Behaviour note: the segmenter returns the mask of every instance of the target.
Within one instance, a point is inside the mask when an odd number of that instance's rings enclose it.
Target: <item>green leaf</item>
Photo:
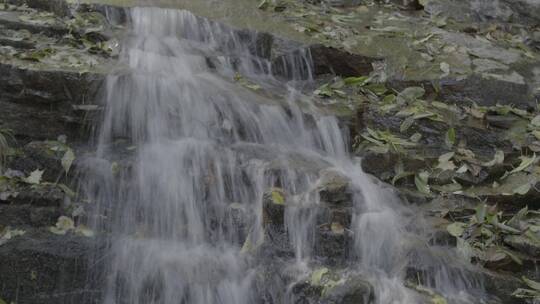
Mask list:
[[[439,162],[447,162],[451,160],[454,157],[455,153],[456,152],[447,152],[449,153],[442,154],[438,159]]]
[[[527,168],[535,162],[537,158],[535,154],[531,157],[522,156],[520,157],[521,161],[520,165],[508,173],[511,174],[516,173],[522,171]]]
[[[478,205],[475,210],[475,216],[477,223],[484,223],[485,219],[486,221],[487,210],[487,206],[485,203],[481,203],[483,204]]]
[[[490,161],[482,164],[483,166],[490,167],[498,164],[502,164],[504,161],[504,152],[501,150],[496,150],[493,160]]]
[[[64,216],[60,216],[55,226],[49,228],[50,232],[60,235],[64,235],[69,231],[75,229],[74,222],[71,218]]]
[[[368,84],[363,87],[364,89],[368,90],[376,95],[380,96],[386,93],[388,90],[385,85],[386,84],[380,83],[371,83],[373,84]]]
[[[450,73],[450,66],[449,64],[445,62],[441,62],[440,64],[440,68],[443,73],[444,74],[440,76],[442,77],[445,77],[449,75]]]
[[[529,279],[524,276],[522,276],[522,279],[526,285],[527,285],[534,290],[539,291],[540,291],[540,283]]]
[[[446,299],[439,295],[436,295],[432,297],[431,302],[433,304],[447,304],[448,302],[447,303]]]
[[[528,298],[536,299],[540,299],[540,292],[539,292],[535,290],[519,288],[512,293],[512,296],[517,298],[521,298],[530,299]]]
[[[400,132],[403,133],[407,131],[414,123],[415,119],[413,116],[409,116],[403,121],[400,127]]]
[[[427,171],[423,171],[418,174],[415,175],[415,184],[417,188],[421,193],[429,195],[431,192],[430,188],[428,184],[429,174]]]
[[[534,135],[537,140],[540,140],[540,130],[533,130],[531,133]]]
[[[311,276],[311,285],[314,286],[319,286],[321,283],[322,277],[329,272],[328,268],[325,267],[314,271]]]
[[[75,159],[75,155],[72,149],[68,149],[65,153],[61,160],[62,167],[63,167],[66,173],[67,174],[72,165],[72,164]]]
[[[12,229],[9,227],[7,227],[2,230],[0,234],[0,245],[4,244],[5,243],[11,239],[16,237],[24,235],[26,233],[24,230],[18,229]]]
[[[392,94],[388,94],[390,95],[386,95],[383,99],[382,102],[386,104],[390,104],[395,102],[396,98],[396,95]]]
[[[272,201],[276,204],[280,205],[284,205],[285,201],[284,197],[281,191],[276,189],[273,189],[271,195],[272,193]]]
[[[461,222],[455,222],[447,226],[447,230],[450,234],[451,235],[455,237],[459,237],[462,236],[465,230],[466,226],[466,224]]]
[[[419,142],[422,137],[423,136],[419,133],[415,133],[409,138],[411,142],[415,143]]]
[[[519,234],[521,231],[509,226],[502,223],[496,222],[495,225],[498,228],[502,230],[503,230],[508,233]]]
[[[454,193],[463,189],[462,185],[454,181],[455,182],[443,185],[433,185],[432,188],[440,192],[447,193]]]
[[[398,96],[406,101],[413,101],[425,95],[425,90],[421,87],[409,87],[400,92]]]
[[[516,187],[513,191],[514,194],[525,195],[529,192],[532,187],[531,183],[528,182],[528,183],[522,185],[517,188]]]
[[[525,206],[525,207],[519,210],[508,222],[508,224],[516,227],[518,226],[520,221],[524,219],[527,214],[529,213],[528,206]]]
[[[33,184],[40,184],[42,179],[42,176],[44,172],[44,170],[39,170],[39,169],[32,172],[31,173],[28,177],[24,178],[24,180],[26,183]]]
[[[359,85],[361,86],[367,84],[367,82],[371,79],[367,76],[361,76],[359,77],[348,77],[344,79],[343,80],[346,85]]]
[[[92,237],[95,235],[94,231],[87,227],[83,225],[80,225],[75,228],[75,233],[76,233],[83,236],[88,237]]]
[[[71,198],[75,198],[76,197],[76,193],[67,186],[68,185],[62,184],[58,184],[58,186],[65,194]]]
[[[540,127],[540,115],[538,115],[534,117],[531,121],[531,125],[533,125],[535,127]]]
[[[268,8],[269,4],[269,0],[262,0],[259,4],[257,8],[262,10],[266,10]]]
[[[499,248],[499,250],[503,252],[510,257],[513,261],[519,265],[523,265],[523,263],[522,259],[517,256],[511,251],[504,248]]]
[[[453,147],[456,141],[456,133],[454,128],[449,128],[445,136],[445,142],[448,148],[449,146],[449,148]]]
[[[457,167],[455,165],[452,160],[451,162],[452,157],[454,157],[455,153],[453,152],[449,152],[440,156],[438,160],[438,164],[436,168],[440,169],[443,171],[449,170],[453,170]]]

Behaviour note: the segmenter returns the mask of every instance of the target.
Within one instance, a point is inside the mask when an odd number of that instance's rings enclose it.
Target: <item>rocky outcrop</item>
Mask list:
[[[99,303],[99,282],[103,279],[92,276],[102,273],[100,261],[90,258],[91,254],[99,254],[106,242],[79,222],[85,211],[82,203],[76,201],[76,194],[66,185],[58,182],[65,182],[66,176],[60,164],[62,159],[50,154],[51,142],[32,142],[22,150],[15,161],[8,163],[11,168],[16,168],[24,171],[10,170],[5,171],[0,182],[0,259],[3,261],[0,266],[0,291],[1,299],[8,302],[27,303]],[[76,231],[72,217],[79,221]]]
[[[323,268],[314,271],[310,281],[304,282],[297,284],[292,288],[294,303],[309,304],[319,303],[324,304],[336,303],[349,304],[368,304],[373,303],[374,299],[373,289],[372,285],[361,277],[348,277],[338,282],[333,281],[331,277],[336,274],[329,273],[328,269]]]
[[[46,231],[31,231],[0,246],[0,281],[0,292],[4,301],[29,304],[58,303],[81,303],[88,304],[100,302],[99,280],[90,276],[89,269],[94,269],[98,274],[102,265],[96,264],[89,259],[88,253],[98,249],[99,240],[82,236],[58,236]]]
[[[45,108],[56,107],[60,112],[63,109],[58,106],[64,106],[68,113],[71,105],[94,103],[96,99],[97,94],[103,83],[105,74],[81,73],[77,71],[65,71],[36,69],[29,67],[19,66],[11,64],[0,64],[0,77],[1,82],[0,89],[2,92],[1,100],[7,101]]]

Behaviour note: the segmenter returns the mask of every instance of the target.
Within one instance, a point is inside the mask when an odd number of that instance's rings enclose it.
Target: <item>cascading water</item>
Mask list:
[[[126,37],[121,57],[130,69],[117,75],[109,76],[105,93],[106,109],[98,140],[97,157],[88,160],[90,175],[85,184],[86,193],[95,204],[94,227],[112,233],[110,245],[103,303],[111,304],[186,303],[263,303],[261,287],[255,283],[260,279],[260,261],[244,251],[246,238],[253,245],[264,241],[262,203],[265,191],[277,185],[290,195],[285,215],[285,228],[295,256],[285,260],[296,280],[305,279],[312,269],[316,210],[321,198],[315,190],[321,182],[318,174],[323,170],[337,173],[351,179],[354,209],[351,227],[354,237],[353,251],[347,263],[348,272],[362,274],[374,287],[374,302],[379,303],[418,303],[417,294],[404,286],[405,270],[412,265],[423,265],[430,270],[430,285],[454,303],[479,303],[471,299],[470,290],[481,290],[480,283],[462,277],[466,267],[449,266],[455,255],[435,255],[436,248],[428,247],[421,236],[421,224],[410,222],[411,210],[401,204],[392,191],[376,183],[349,159],[345,137],[335,117],[318,114],[315,110],[307,116],[295,102],[300,93],[288,85],[289,97],[282,99],[265,97],[230,81],[237,71],[247,77],[275,85],[280,83],[271,76],[269,63],[253,56],[245,39],[226,27],[200,19],[185,11],[150,8],[133,8],[130,13],[132,31]],[[288,286],[281,286],[279,281],[265,282],[267,291],[281,291],[264,297],[268,303],[295,303]],[[232,210],[250,215],[241,232]],[[291,74],[298,75],[309,72],[309,65],[297,64],[302,67]],[[410,249],[414,241],[421,247],[426,251]],[[309,57],[303,57],[292,62],[306,63]]]

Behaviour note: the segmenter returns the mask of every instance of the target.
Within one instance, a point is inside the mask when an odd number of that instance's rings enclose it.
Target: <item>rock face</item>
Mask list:
[[[49,11],[54,13],[60,16],[66,16],[70,14],[70,8],[67,2],[62,0],[8,0],[7,3],[8,3],[20,6],[21,5],[27,5],[28,7],[40,10]]]
[[[319,303],[324,304],[336,303],[351,304],[368,304],[373,303],[374,298],[373,291],[371,284],[359,277],[350,277],[345,280],[329,288],[328,284],[332,282],[331,279],[324,278],[325,273],[321,279],[321,282],[309,282],[297,284],[293,287],[294,299],[294,303],[309,304]]]
[[[98,91],[101,86],[105,76],[97,74],[92,74],[66,71],[42,70],[28,69],[7,64],[0,64],[2,99],[17,103],[21,103],[34,106],[51,106],[92,103],[95,101]]]
[[[62,160],[67,150],[66,140],[72,145],[78,145],[77,139],[86,142],[92,117],[90,111],[80,111],[80,105],[94,104],[106,75],[96,63],[106,59],[75,47],[63,39],[73,38],[66,24],[72,21],[71,10],[66,1],[6,1],[12,4],[27,4],[28,7],[3,6],[0,15],[0,39],[2,43],[0,54],[0,135],[7,139],[7,148],[3,142],[0,150],[7,149],[7,158],[0,166],[0,277],[0,299],[9,303],[100,303],[100,291],[97,286],[102,278],[95,278],[90,269],[103,267],[92,262],[89,255],[93,252],[99,252],[105,243],[101,238],[84,236],[72,230],[62,235],[52,233],[50,229],[55,226],[61,216],[69,215],[77,220],[84,211],[70,189],[73,175],[66,173],[63,167],[67,160]],[[94,62],[94,70],[78,60]],[[52,12],[56,15],[49,15],[41,10]],[[68,165],[74,169],[71,158]],[[50,17],[49,21],[40,22]]]
[[[0,292],[4,300],[19,303],[37,304],[50,303],[100,303],[99,296],[100,291],[95,282],[100,282],[90,276],[89,269],[99,270],[102,265],[89,265],[88,253],[97,249],[98,240],[84,237],[66,236],[55,236],[48,232],[34,231],[9,241],[0,247],[0,258],[2,262],[0,266],[0,277],[1,283]]]
[[[353,194],[350,185],[350,180],[337,172],[327,171],[322,173],[318,190],[321,203],[320,202],[317,218],[317,231],[315,235],[315,253],[326,260],[329,264],[343,264],[349,256],[350,249],[353,244],[353,235],[350,228],[353,212]]]
[[[292,241],[288,239],[288,230],[301,228],[287,225],[286,218],[286,213],[300,212],[313,215],[313,223],[307,225],[308,233],[314,235],[312,242],[312,254],[329,265],[344,265],[348,258],[350,249],[353,244],[353,234],[350,228],[353,212],[352,191],[349,179],[337,172],[331,171],[323,171],[316,191],[320,200],[319,204],[297,207],[281,188],[270,189],[264,196],[263,205],[263,225],[268,236],[269,241],[273,243],[272,247],[286,246],[281,248],[286,251],[291,249]],[[273,244],[278,240],[280,244]]]
[[[389,0],[391,1],[386,0],[387,3],[392,3],[403,9],[408,10],[419,10],[423,9],[423,7],[418,0]]]

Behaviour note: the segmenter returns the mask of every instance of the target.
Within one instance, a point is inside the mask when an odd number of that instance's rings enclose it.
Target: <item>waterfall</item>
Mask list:
[[[453,272],[449,262],[459,258],[450,253],[445,257],[437,256],[422,236],[421,220],[414,218],[415,212],[398,199],[393,191],[362,172],[358,163],[354,163],[347,148],[346,134],[335,117],[321,114],[313,107],[302,108],[299,102],[301,94],[292,82],[286,85],[272,76],[270,63],[254,55],[245,39],[232,29],[197,17],[186,11],[151,8],[130,9],[130,33],[126,35],[120,59],[129,69],[108,77],[104,95],[105,111],[97,140],[97,156],[86,159],[89,173],[83,186],[95,209],[91,220],[94,228],[111,233],[108,252],[103,304],[188,303],[192,304],[231,303],[264,303],[259,281],[262,261],[242,250],[247,238],[253,245],[264,241],[262,209],[265,191],[278,186],[289,196],[283,222],[294,257],[282,257],[295,280],[303,280],[313,269],[315,240],[313,236],[321,197],[315,190],[322,182],[320,173],[324,171],[348,178],[351,182],[353,207],[350,229],[354,235],[352,250],[347,262],[347,272],[361,274],[374,286],[374,303],[418,303],[417,293],[404,286],[406,268],[417,263],[433,270],[433,287],[454,303],[478,303],[469,291],[478,290],[481,294],[481,283],[465,277],[465,266]],[[272,88],[289,90],[283,98],[268,97],[241,86],[233,80],[236,73]],[[278,281],[269,281],[263,289],[281,291],[280,295],[274,294],[266,303],[293,303],[289,288]],[[310,71],[309,54],[300,52],[291,75],[298,77]],[[234,218],[235,209],[249,215],[241,230]],[[425,251],[410,249],[418,242]]]

